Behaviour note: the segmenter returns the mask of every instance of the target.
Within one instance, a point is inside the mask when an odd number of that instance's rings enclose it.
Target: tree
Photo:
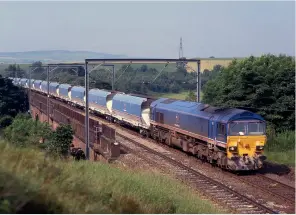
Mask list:
[[[295,59],[291,57],[282,55],[278,56],[272,55],[263,55],[263,56],[256,58],[252,56],[244,60],[239,62],[235,60],[212,80],[208,81],[204,88],[203,102],[222,107],[235,107],[249,110],[260,114],[273,126],[278,130],[295,130]]]
[[[188,93],[188,94],[185,100],[187,101],[191,101],[195,102],[196,100],[196,96],[193,91],[190,90]]]
[[[18,64],[10,64],[4,71],[6,72],[2,73],[7,77],[13,77],[24,78],[26,77],[26,73],[23,69],[22,70]]]
[[[52,139],[48,146],[48,150],[54,152],[63,156],[65,156],[69,155],[69,152],[70,146],[73,140],[74,131],[70,125],[60,125],[53,133]]]
[[[140,70],[143,72],[149,71],[148,70],[148,66],[145,64],[141,66]]]
[[[43,67],[42,66],[42,62],[40,61],[35,61],[37,62],[33,62],[32,65],[32,66],[34,70],[31,74],[31,76],[33,79],[37,79],[44,80],[46,79],[47,75]]]
[[[215,65],[212,70],[205,69],[201,75],[200,74],[201,82],[201,89],[203,89],[203,88],[208,81],[214,79],[223,69],[224,68],[220,65]]]
[[[9,142],[18,146],[39,146],[40,142],[40,140],[49,140],[51,137],[52,133],[50,128],[48,124],[33,120],[28,114],[18,114],[13,121],[11,125],[5,128],[4,132],[4,136]]]
[[[179,93],[181,89],[181,87],[179,85],[175,84],[173,84],[170,88],[173,93]]]
[[[84,77],[85,75],[85,71],[84,67],[78,67],[78,76],[80,77]]]
[[[2,78],[1,74],[0,76],[0,116],[7,115],[14,117],[15,116],[20,112],[24,112],[28,110],[28,99],[24,89],[18,87],[13,85],[11,80],[6,78]]]

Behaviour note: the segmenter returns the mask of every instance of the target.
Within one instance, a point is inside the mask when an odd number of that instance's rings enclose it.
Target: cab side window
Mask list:
[[[217,123],[217,140],[224,141],[226,141],[226,125],[221,123]]]

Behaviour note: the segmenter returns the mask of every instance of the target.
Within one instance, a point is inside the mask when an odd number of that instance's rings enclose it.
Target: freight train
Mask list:
[[[118,92],[113,92],[97,89],[91,89],[89,92],[89,107],[92,112],[98,114],[115,123],[117,123],[135,128],[145,137],[149,137],[157,141],[182,150],[195,156],[225,169],[236,171],[241,171],[256,170],[262,168],[266,158],[263,154],[266,141],[266,122],[260,115],[246,110],[231,108],[219,108],[200,103],[166,98],[152,99],[146,97],[136,96]],[[54,82],[50,82],[49,87],[49,95],[70,104],[85,107],[85,88],[80,86],[72,86],[68,84],[61,84]],[[47,95],[47,81],[35,80],[31,80],[31,90],[38,91]],[[19,85],[25,88],[29,88],[29,79],[22,79],[10,78],[15,85]]]

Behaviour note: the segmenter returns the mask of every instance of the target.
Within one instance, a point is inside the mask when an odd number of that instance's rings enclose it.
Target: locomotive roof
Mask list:
[[[179,100],[165,98],[161,98],[157,100],[153,102],[152,101],[151,107],[157,105],[157,108],[165,110],[169,110],[179,112],[187,113],[191,115],[196,115],[206,119],[212,118],[212,120],[219,121],[227,122],[229,121],[241,119],[255,119],[264,121],[264,119],[259,115],[246,110],[239,109],[233,108],[222,108],[210,106],[206,104],[195,102],[194,102]]]

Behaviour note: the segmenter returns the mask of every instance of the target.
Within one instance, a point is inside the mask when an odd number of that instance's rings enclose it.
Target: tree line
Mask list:
[[[268,123],[268,125],[277,131],[291,130],[295,130],[295,59],[290,56],[281,55],[277,56],[268,54],[257,57],[251,56],[240,61],[233,60],[229,66],[224,68],[211,80],[206,83],[203,89],[203,102],[220,107],[232,107],[246,109],[257,113],[263,116]]]

